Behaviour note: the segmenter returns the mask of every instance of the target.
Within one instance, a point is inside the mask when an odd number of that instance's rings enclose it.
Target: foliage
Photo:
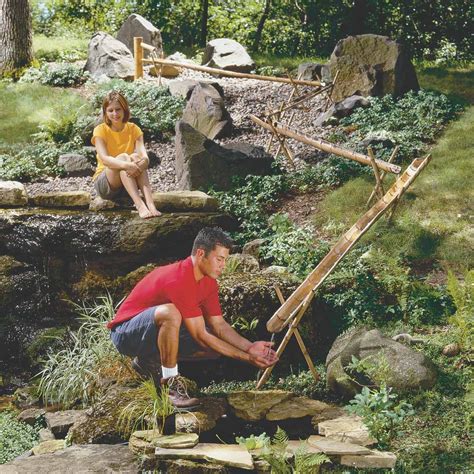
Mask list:
[[[113,303],[109,295],[97,299],[97,304],[92,307],[74,304],[79,315],[79,319],[82,323],[77,332],[70,332],[69,341],[65,342],[63,349],[53,354],[49,351],[42,370],[39,374],[40,378],[38,390],[45,403],[57,403],[68,408],[78,402],[85,406],[96,398],[99,393],[101,374],[102,369],[111,365],[122,358],[113,346],[106,323],[112,319],[115,312]]]
[[[241,334],[250,339],[255,336],[255,330],[258,326],[259,320],[258,318],[254,318],[250,320],[243,317],[239,317],[232,323],[232,327],[238,330]]]
[[[455,45],[455,51],[451,46],[450,53],[458,57],[472,55],[472,40],[470,30],[472,12],[469,3],[463,0],[449,0],[445,2],[398,2],[393,0],[385,2],[323,2],[319,0],[304,0],[296,4],[282,0],[272,0],[259,44],[256,44],[258,24],[262,16],[265,1],[259,0],[231,0],[224,2],[209,2],[208,29],[208,38],[230,37],[253,49],[257,48],[262,52],[290,56],[314,51],[321,55],[329,56],[339,38],[354,34],[369,33],[381,34],[400,40],[406,44],[410,52],[419,57],[442,57],[447,44]],[[201,3],[191,0],[174,1],[138,0],[46,0],[33,2],[33,23],[35,32],[50,35],[73,30],[87,32],[102,30],[115,34],[125,19],[132,13],[139,13],[160,29],[165,44],[171,49],[178,47],[192,47],[199,44],[201,33]]]
[[[348,141],[349,147],[364,151],[358,144],[369,136],[377,137],[379,143],[373,147],[379,157],[387,159],[395,146],[399,146],[399,159],[411,159],[419,155],[424,149],[427,143],[431,143],[446,123],[454,118],[461,111],[461,107],[448,99],[445,95],[429,91],[421,90],[417,92],[410,91],[399,99],[394,98],[391,94],[381,98],[373,97],[369,98],[371,107],[357,109],[348,117],[341,120],[342,124],[346,126],[355,126],[356,130],[351,133]]]
[[[65,62],[52,66],[48,64],[44,64],[37,68],[32,67],[25,71],[19,81],[22,83],[39,83],[45,85],[60,87],[69,87],[82,84],[87,79],[88,73],[83,71],[83,67]]]
[[[39,425],[31,426],[25,423],[18,421],[14,412],[5,410],[0,412],[0,464],[4,464],[27,451],[39,442]]]
[[[414,415],[413,406],[403,401],[396,403],[398,396],[391,391],[385,384],[379,389],[371,389],[367,387],[363,387],[361,393],[357,394],[354,399],[350,401],[350,405],[346,406],[347,411],[361,416],[371,435],[377,439],[381,447],[386,447],[395,435],[397,426],[400,425],[405,417]]]
[[[162,433],[166,418],[176,412],[169,396],[169,389],[165,386],[158,390],[153,380],[151,379],[143,382],[136,392],[134,398],[121,410],[118,422],[119,431],[127,435],[137,430],[141,430],[152,429]]]
[[[51,142],[40,142],[36,144],[27,144],[18,150],[16,147],[6,147],[0,157],[0,178],[6,180],[10,180],[29,181],[35,178],[46,175],[59,175],[62,170],[57,164],[58,159],[61,154],[71,150],[70,146],[59,146]]]
[[[454,301],[456,311],[448,321],[454,326],[454,335],[461,348],[466,349],[473,347],[474,339],[474,270],[470,270],[465,272],[463,284],[457,280],[452,272],[448,272],[448,283],[447,288]]]
[[[157,86],[153,83],[141,82],[136,81],[131,83],[122,80],[114,79],[99,86],[92,99],[96,111],[100,113],[102,102],[104,97],[109,91],[114,90],[121,92],[126,98],[129,104],[132,116],[147,135],[147,138],[160,138],[164,132],[173,132],[176,121],[181,115],[184,104],[184,99],[171,96],[167,88]]]
[[[351,379],[357,383],[358,383],[358,376],[368,377],[368,380],[364,381],[364,385],[371,383],[377,387],[381,387],[387,384],[388,379],[390,372],[390,367],[383,351],[375,356],[369,356],[360,360],[352,354],[351,362],[346,367],[347,371],[352,375]]]
[[[302,442],[292,457],[287,451],[289,439],[285,431],[278,427],[276,432],[270,443],[267,437],[261,456],[270,466],[272,473],[279,474],[297,474],[301,473],[314,474],[318,473],[321,465],[327,462],[331,462],[329,458],[323,453],[308,453],[308,447]]]
[[[236,437],[235,441],[240,445],[245,447],[249,451],[251,450],[260,449],[264,447],[271,439],[264,432],[257,436],[253,435],[253,434],[246,438],[242,437]]]

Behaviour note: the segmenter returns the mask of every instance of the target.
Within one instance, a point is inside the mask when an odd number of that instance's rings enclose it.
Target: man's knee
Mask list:
[[[156,324],[159,326],[165,323],[168,325],[173,325],[179,328],[181,324],[182,318],[181,314],[175,305],[170,303],[168,304],[160,305],[156,307],[154,316]]]

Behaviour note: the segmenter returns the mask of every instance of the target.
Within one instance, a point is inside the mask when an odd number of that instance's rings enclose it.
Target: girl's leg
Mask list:
[[[130,196],[141,218],[148,218],[152,217],[152,214],[147,207],[141,198],[138,192],[137,178],[129,177],[126,172],[122,170],[123,171],[119,171],[119,177],[121,182],[120,185],[123,185],[127,192]],[[117,159],[126,160],[130,161],[130,157],[126,154],[122,154],[116,157]],[[117,171],[119,170],[109,170],[112,171]],[[110,181],[108,182],[112,185]]]
[[[137,178],[137,183],[143,194],[145,199],[146,205],[152,216],[160,216],[161,212],[156,209],[153,198],[147,170],[144,170]]]

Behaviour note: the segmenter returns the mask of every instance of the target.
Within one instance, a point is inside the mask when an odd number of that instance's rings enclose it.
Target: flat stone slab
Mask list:
[[[307,416],[313,416],[324,411],[333,408],[326,403],[305,397],[295,397],[284,401],[272,407],[265,416],[267,420],[272,421],[297,418],[301,418]]]
[[[57,440],[55,439],[51,440],[44,441],[40,443],[32,448],[32,452],[35,456],[49,453],[53,453],[57,451],[65,449],[65,442],[62,438]]]
[[[85,416],[85,410],[66,410],[62,411],[47,413],[45,415],[45,419],[48,427],[52,432],[56,438],[61,438],[65,437],[70,427],[73,425]]]
[[[177,459],[204,460],[216,464],[248,470],[254,470],[254,465],[250,453],[243,447],[239,445],[229,445],[206,443],[200,443],[191,449],[171,449],[157,448],[155,452],[156,459]]]
[[[45,454],[37,456],[32,456],[22,459],[18,459],[2,465],[0,471],[4,474],[47,473],[108,473],[135,474],[141,470],[135,458],[126,445],[75,445],[54,453]]]
[[[157,192],[153,193],[153,198],[156,206],[160,211],[169,212],[183,212],[190,211],[213,212],[218,210],[218,202],[216,198],[212,197],[201,191],[171,191],[169,192]]]
[[[357,416],[345,416],[325,421],[318,423],[318,430],[319,434],[331,439],[344,442],[348,442],[364,446],[375,444],[377,440],[371,436],[368,429],[364,424],[361,418]]]
[[[26,190],[23,184],[19,182],[15,181],[0,181],[0,207],[10,207],[25,206],[28,202]]]
[[[171,449],[179,449],[192,448],[198,444],[199,438],[198,434],[194,433],[178,433],[171,435],[160,435],[158,431],[154,430],[145,430],[141,431],[135,431],[131,436],[129,442],[129,449],[135,454],[154,454],[156,447]]]
[[[88,208],[91,200],[90,192],[80,191],[68,191],[66,192],[55,192],[40,194],[29,198],[28,202],[31,205],[39,207],[52,208],[63,208],[84,209]]]
[[[308,438],[308,444],[319,449],[323,452],[328,455],[355,455],[370,454],[372,450],[355,444],[337,441],[313,435]]]
[[[266,414],[276,405],[287,400],[295,397],[295,395],[291,392],[280,390],[263,390],[261,391],[253,390],[247,391],[238,391],[231,393],[227,396],[228,403],[234,411],[236,416],[244,420],[255,421],[265,418]]]
[[[394,469],[397,459],[396,454],[389,452],[384,452],[373,450],[369,454],[359,455],[358,456],[350,455],[341,456],[340,461],[341,465],[349,466],[357,468],[383,468]]]

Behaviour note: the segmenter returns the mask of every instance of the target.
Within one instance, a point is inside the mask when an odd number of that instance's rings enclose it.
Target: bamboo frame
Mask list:
[[[351,159],[366,165],[371,165],[371,160],[369,156],[340,147],[322,139],[312,138],[293,130],[286,126],[279,124],[271,126],[268,123],[253,115],[250,115],[251,120],[264,128],[271,131],[275,130],[280,134],[309,145],[321,150]],[[396,174],[400,173],[401,169],[399,166],[377,159],[375,161],[378,167],[382,170]]]
[[[135,66],[134,81],[143,77],[143,37],[134,37],[134,62]]]
[[[326,278],[340,261],[370,227],[401,197],[418,175],[427,165],[431,158],[431,154],[422,159],[415,159],[381,199],[358,220],[337,242],[305,280],[276,312],[267,323],[267,329],[271,332],[278,332],[284,327],[285,323],[300,307],[309,293],[316,291]]]
[[[392,163],[397,154],[399,149],[399,145],[397,145],[394,149],[392,153],[387,162]],[[366,204],[367,208],[369,206],[373,198],[375,197],[376,193],[376,189],[374,188]],[[380,179],[382,183],[386,175],[386,171],[382,171],[380,175]]]

